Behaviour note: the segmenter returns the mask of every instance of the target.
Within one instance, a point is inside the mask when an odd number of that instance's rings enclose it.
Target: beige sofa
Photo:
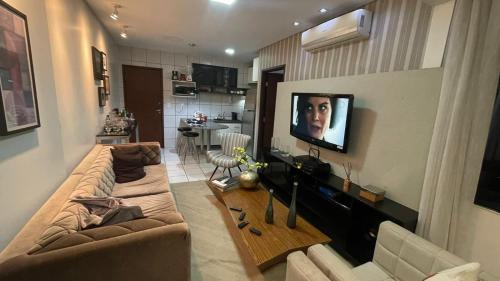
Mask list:
[[[147,280],[151,281],[162,280],[184,281],[190,279],[190,256],[191,246],[189,229],[182,216],[177,210],[175,202],[169,187],[165,166],[161,162],[161,151],[158,143],[142,143],[129,145],[139,145],[144,157],[146,177],[134,182],[123,184],[115,184],[110,146],[96,145],[75,169],[65,181],[0,254],[0,281],[44,280],[85,281],[113,280],[128,281]],[[146,218],[81,231],[79,216],[88,215],[88,211],[80,204],[72,202],[69,199],[79,195],[84,196],[92,195],[121,197],[126,204],[140,206]]]
[[[301,252],[295,252],[290,254],[287,259],[286,281],[387,281],[391,280],[410,281],[422,281],[431,274],[466,263],[464,260],[442,249],[392,222],[386,221],[380,225],[373,260],[357,267],[351,268],[322,245],[315,245],[310,247],[307,252],[307,256]],[[497,281],[499,280],[483,272],[478,280],[487,281]]]

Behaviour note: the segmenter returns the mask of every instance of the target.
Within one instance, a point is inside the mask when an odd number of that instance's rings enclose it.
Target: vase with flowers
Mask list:
[[[268,164],[264,162],[256,162],[250,161],[250,158],[246,152],[245,148],[241,147],[235,147],[233,155],[236,161],[238,161],[240,165],[246,166],[247,169],[241,173],[240,178],[240,187],[244,188],[251,189],[256,187],[259,181],[258,175],[256,171],[260,169],[267,168]]]

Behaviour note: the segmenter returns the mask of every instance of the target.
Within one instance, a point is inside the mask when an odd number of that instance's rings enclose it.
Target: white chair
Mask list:
[[[381,223],[379,230],[373,260],[357,267],[351,268],[322,245],[314,245],[309,248],[306,255],[300,251],[291,253],[287,259],[287,266],[286,281],[387,281],[391,280],[406,281],[421,281],[432,274],[468,263],[460,258],[399,226],[389,221]],[[490,281],[499,280],[492,276],[482,272],[478,280]]]
[[[231,168],[237,167],[241,172],[241,168],[239,166],[239,162],[235,160],[233,155],[235,147],[241,147],[246,148],[248,145],[251,137],[247,135],[235,133],[224,133],[221,137],[221,150],[209,151],[207,153],[207,160],[217,166],[216,167],[210,178],[210,180],[212,179],[219,167],[224,167],[224,172],[227,168],[231,177],[232,177]]]

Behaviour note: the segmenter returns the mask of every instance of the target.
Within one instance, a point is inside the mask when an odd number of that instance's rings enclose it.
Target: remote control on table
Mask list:
[[[238,224],[238,228],[241,229],[245,227],[245,226],[249,224],[249,222],[248,221],[244,221]]]
[[[245,219],[246,213],[245,212],[241,212],[239,217],[239,221],[243,221],[244,217]]]
[[[251,227],[249,230],[250,232],[258,236],[261,236],[262,235],[261,231],[254,227]]]
[[[242,210],[242,208],[234,207],[230,207],[230,210],[237,211],[237,212],[241,212]]]

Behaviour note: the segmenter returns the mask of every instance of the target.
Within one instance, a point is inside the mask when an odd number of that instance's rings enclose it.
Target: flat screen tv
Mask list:
[[[290,134],[301,140],[332,150],[343,153],[347,153],[350,126],[354,97],[353,95],[335,94],[307,93],[292,93],[291,111]]]

